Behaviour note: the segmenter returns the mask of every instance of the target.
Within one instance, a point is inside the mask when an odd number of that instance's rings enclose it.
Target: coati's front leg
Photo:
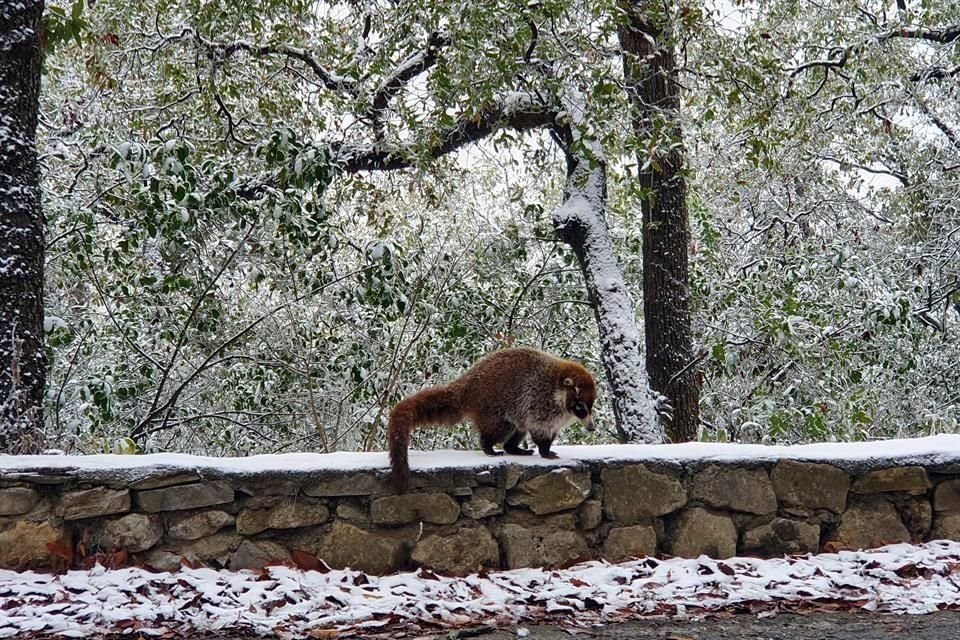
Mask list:
[[[504,443],[503,448],[506,453],[514,455],[533,455],[533,450],[521,447],[525,433],[525,432],[516,429]]]
[[[539,451],[540,457],[547,459],[556,459],[560,457],[555,453],[549,450],[553,441],[553,437],[549,436],[538,435],[530,434]]]
[[[504,455],[504,451],[496,451],[493,447],[498,441],[497,439],[483,434],[480,435],[481,446],[484,453],[489,456],[500,456]]]

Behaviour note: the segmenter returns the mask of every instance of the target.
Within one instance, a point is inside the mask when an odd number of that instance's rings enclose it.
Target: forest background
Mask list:
[[[960,411],[960,4],[944,2],[653,1],[500,0],[457,2],[262,0],[48,0],[44,11],[37,142],[45,232],[43,419],[7,442],[9,450],[54,447],[77,453],[175,450],[211,454],[382,449],[386,415],[400,396],[451,378],[490,349],[524,343],[586,363],[601,379],[599,435],[568,429],[570,442],[676,439],[760,442],[867,439],[957,431]],[[474,447],[468,430],[420,432],[416,447]],[[4,379],[8,415],[17,386],[15,376]]]

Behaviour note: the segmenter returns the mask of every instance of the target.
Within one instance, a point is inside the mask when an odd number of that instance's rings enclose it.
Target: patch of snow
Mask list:
[[[553,620],[575,627],[653,616],[699,615],[733,609],[768,615],[782,609],[824,606],[903,614],[925,614],[960,604],[960,542],[938,541],[922,545],[896,544],[879,549],[763,560],[749,558],[639,559],[619,564],[588,562],[563,570],[524,569],[448,578],[425,570],[374,578],[352,570],[306,571],[279,565],[260,571],[227,572],[204,568],[155,573],[137,568],[106,570],[101,567],[57,575],[29,572],[0,571],[0,638],[30,632],[64,635],[114,633],[132,630],[152,634],[238,629],[297,638],[323,629],[366,630],[372,634],[387,624],[392,632],[404,626],[436,628],[486,625],[502,627]],[[525,637],[521,626],[516,635]]]

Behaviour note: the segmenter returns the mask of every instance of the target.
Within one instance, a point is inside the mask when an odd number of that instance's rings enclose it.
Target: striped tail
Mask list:
[[[451,426],[461,421],[464,416],[459,396],[450,386],[439,386],[422,390],[400,401],[392,410],[389,418],[388,433],[392,481],[395,492],[399,494],[408,491],[410,480],[408,450],[412,431],[423,426]]]

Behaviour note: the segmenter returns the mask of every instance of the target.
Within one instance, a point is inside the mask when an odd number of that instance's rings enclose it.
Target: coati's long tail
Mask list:
[[[408,450],[411,434],[415,429],[425,426],[451,426],[462,420],[464,416],[459,395],[451,386],[440,386],[422,390],[400,401],[392,410],[389,419],[388,432],[393,488],[398,494],[406,491],[409,485],[410,477]]]

